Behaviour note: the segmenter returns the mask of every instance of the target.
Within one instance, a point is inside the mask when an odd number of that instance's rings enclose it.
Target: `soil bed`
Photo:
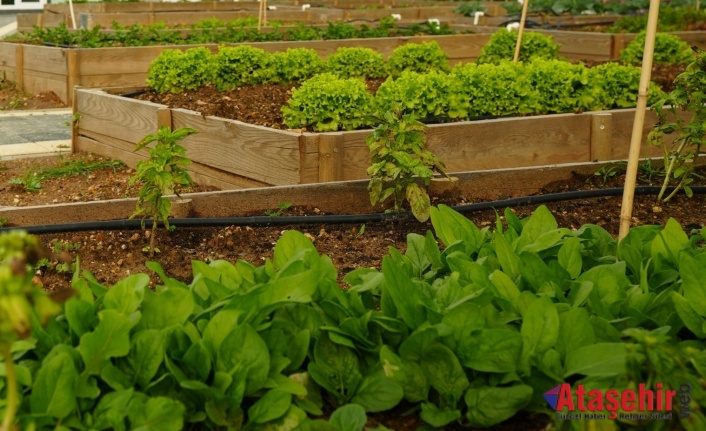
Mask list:
[[[143,100],[165,105],[171,108],[182,108],[198,112],[205,116],[212,116],[240,121],[252,124],[285,130],[290,128],[283,123],[281,107],[286,105],[296,84],[259,84],[251,86],[244,86],[228,91],[219,91],[210,85],[198,89],[175,94],[168,93],[161,94],[148,90],[135,96],[136,99]],[[674,88],[673,82],[676,77],[685,70],[686,65],[654,65],[652,72],[652,78],[664,91],[669,92]],[[384,80],[366,80],[369,90],[374,94]],[[585,62],[590,66],[600,64],[603,62]]]
[[[16,88],[15,83],[4,80],[0,80],[0,111],[11,110],[46,109],[66,107],[66,104],[61,101],[57,95],[52,92],[47,92],[34,95],[26,93]]]

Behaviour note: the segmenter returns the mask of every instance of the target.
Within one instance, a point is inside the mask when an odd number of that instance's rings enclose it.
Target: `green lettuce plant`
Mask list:
[[[250,85],[265,82],[271,78],[271,70],[270,66],[272,59],[272,55],[259,48],[248,45],[233,46],[220,46],[217,54],[214,55],[212,63],[214,70],[213,82],[217,89],[221,91],[235,88],[244,85]]]
[[[675,35],[663,33],[657,33],[655,36],[655,41],[653,62],[657,64],[683,64],[692,62],[695,58],[695,54],[688,43]],[[645,31],[641,31],[620,53],[620,62],[627,64],[641,64],[644,53],[645,40],[646,35]]]
[[[282,107],[284,122],[289,128],[299,128],[304,127],[310,130],[319,132],[345,130],[352,130],[370,125],[373,111],[373,97],[368,91],[364,82],[355,78],[343,79],[330,73],[322,73],[306,81],[298,88],[292,89],[292,95],[286,106]]]
[[[383,56],[378,52],[370,48],[358,47],[338,47],[336,52],[330,55],[326,59],[326,71],[337,75],[343,78],[378,78],[386,76],[385,61]]]
[[[173,49],[165,49],[152,62],[148,70],[147,85],[159,93],[177,93],[187,90],[194,90],[211,82],[214,77],[211,51],[204,47],[189,48],[185,51]]]
[[[434,70],[445,71],[449,71],[448,54],[440,47],[436,41],[431,41],[419,44],[409,43],[395,48],[387,60],[387,66],[388,74],[394,77],[399,76],[403,71],[418,72],[422,73]]]
[[[171,200],[166,196],[175,195],[179,197],[179,187],[188,187],[192,185],[193,181],[186,168],[192,162],[185,155],[186,149],[177,142],[198,131],[188,128],[183,128],[172,131],[167,126],[161,126],[156,134],[147,135],[136,145],[135,152],[156,141],[155,147],[148,148],[149,159],[138,162],[135,173],[130,179],[129,184],[142,183],[134,212],[130,218],[140,216],[142,220],[142,228],[144,229],[145,221],[148,217],[152,219],[152,226],[148,250],[151,258],[159,250],[155,248],[155,239],[159,222],[163,223],[167,229],[171,229],[168,219],[171,212]]]
[[[420,221],[427,221],[430,213],[430,199],[426,189],[419,186],[416,181],[420,181],[427,187],[435,173],[443,174],[444,164],[425,148],[425,126],[411,113],[404,114],[400,109],[383,111],[380,123],[366,140],[371,156],[371,164],[367,171],[370,178],[368,187],[371,205],[382,203],[392,196],[394,200],[393,212],[400,212],[405,200],[409,202],[413,215]]]
[[[600,107],[601,94],[603,90],[596,82],[591,80],[589,70],[582,63],[574,64],[558,60],[548,60],[544,61],[534,61],[523,67],[532,87],[540,96],[537,113],[580,112]]]
[[[375,97],[375,105],[379,113],[393,110],[395,106],[400,107],[405,114],[411,114],[420,119],[464,119],[468,113],[469,100],[464,95],[461,82],[455,75],[436,71],[423,74],[405,71],[397,78],[388,78],[379,88]]]
[[[504,60],[513,60],[518,32],[513,30],[501,29],[492,34],[490,39],[482,49],[477,61],[478,64],[490,63],[494,64],[498,64]],[[534,59],[559,59],[557,57],[560,46],[554,43],[551,36],[529,31],[523,33],[520,49],[519,61],[528,62]]]
[[[304,48],[288,48],[286,51],[274,53],[271,58],[270,66],[272,75],[268,80],[275,83],[295,83],[303,81],[310,78],[324,69],[324,62],[315,50]]]
[[[463,95],[469,100],[468,117],[528,114],[536,112],[540,103],[540,96],[537,90],[533,88],[523,63],[502,62],[498,65],[469,63],[456,65],[450,74],[460,80]]]

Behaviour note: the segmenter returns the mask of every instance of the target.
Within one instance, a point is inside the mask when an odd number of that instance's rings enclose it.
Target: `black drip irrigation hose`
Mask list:
[[[412,218],[411,212],[406,211],[397,213],[377,213],[346,215],[288,216],[259,216],[237,217],[207,218],[188,218],[170,219],[170,224],[179,227],[253,226],[307,225],[324,223],[331,224],[366,223]],[[453,206],[450,207],[460,213],[465,213],[507,207],[547,203],[578,199],[615,196],[623,195],[623,188],[608,188],[602,189],[582,190],[521,197]],[[138,229],[142,227],[142,220],[111,220],[105,221],[25,226],[0,228],[0,232],[15,230],[24,230],[31,234],[46,234],[85,231]],[[657,195],[662,188],[658,186],[640,186],[635,189],[635,195]],[[691,187],[693,194],[706,194],[706,186]],[[144,225],[151,225],[151,220],[147,220]],[[665,191],[670,192],[675,188],[671,187]]]

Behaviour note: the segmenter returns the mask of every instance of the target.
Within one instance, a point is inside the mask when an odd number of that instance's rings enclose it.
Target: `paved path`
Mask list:
[[[0,158],[6,158],[46,155],[70,152],[71,144],[71,128],[65,124],[71,120],[71,109],[59,109],[24,111],[10,111],[0,112]]]
[[[0,38],[11,35],[15,33],[17,28],[16,15],[15,13],[0,13]]]

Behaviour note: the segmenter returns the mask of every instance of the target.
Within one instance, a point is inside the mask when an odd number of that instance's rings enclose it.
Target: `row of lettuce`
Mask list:
[[[372,25],[342,22],[330,22],[324,25],[312,25],[301,23],[291,26],[284,26],[280,23],[272,22],[266,32],[257,29],[257,18],[251,17],[225,23],[217,19],[203,20],[186,31],[170,28],[163,23],[153,25],[146,27],[135,25],[125,28],[114,21],[112,31],[105,31],[99,26],[89,29],[70,30],[63,23],[56,27],[42,28],[35,26],[33,32],[24,32],[10,39],[32,44],[44,44],[87,48],[184,44],[228,43],[315,40],[330,40],[428,35],[442,35],[459,33],[445,24],[438,25],[432,22],[424,22],[400,26],[392,17],[385,17]]]
[[[230,90],[241,86],[265,83],[301,83],[282,110],[285,124],[291,128],[306,128],[313,131],[349,130],[374,126],[379,113],[399,106],[423,120],[441,121],[470,119],[479,117],[574,112],[635,107],[641,70],[637,67],[610,62],[590,69],[581,63],[573,64],[558,58],[559,47],[548,35],[527,33],[522,41],[521,62],[513,63],[505,60],[512,57],[517,34],[503,29],[492,36],[476,62],[450,67],[447,53],[435,41],[398,46],[388,58],[370,48],[342,47],[324,59],[311,49],[299,48],[273,54],[249,45],[221,46],[215,54],[203,47],[181,50],[165,50],[151,63],[146,84],[159,93],[193,90],[209,84],[220,90]],[[674,36],[662,35],[658,41],[657,63],[663,59],[685,63],[693,60],[694,54],[687,44]],[[625,63],[640,61],[645,38],[641,35],[623,51]],[[386,78],[374,96],[362,79]],[[654,84],[650,90],[654,101],[663,94]]]
[[[344,276],[349,289],[340,289],[334,265],[300,231],[286,231],[276,243],[272,259],[257,267],[242,261],[193,262],[193,279],[189,285],[169,277],[156,262],[147,264],[162,280],[152,291],[147,274],[134,274],[109,287],[99,283],[87,272],[74,274],[75,295],[59,307],[42,327],[35,309],[21,339],[8,323],[3,306],[2,346],[10,345],[19,389],[17,420],[20,429],[65,430],[146,429],[154,430],[209,429],[362,431],[367,413],[389,411],[405,401],[433,428],[455,423],[479,427],[493,426],[521,413],[554,423],[558,429],[659,429],[681,427],[689,431],[706,430],[706,306],[704,229],[688,234],[672,219],[664,226],[634,227],[620,244],[600,226],[585,225],[576,230],[562,229],[544,206],[522,220],[508,209],[492,229],[479,227],[449,208],[441,205],[430,213],[436,235],[409,234],[405,253],[391,248],[380,269],[360,268]],[[30,293],[32,273],[9,259],[3,259],[0,305]],[[595,415],[582,421],[563,421],[554,413],[578,413],[563,407],[557,412],[544,394],[560,387],[561,406],[579,402],[579,410]],[[680,391],[680,396],[642,404],[627,399],[639,389],[660,397],[668,391]],[[21,237],[18,233],[0,236],[1,248]],[[602,395],[611,391],[626,398],[612,403]],[[617,419],[596,420],[602,413]],[[0,393],[7,397],[9,388],[3,384]],[[319,418],[332,411],[329,421]]]

